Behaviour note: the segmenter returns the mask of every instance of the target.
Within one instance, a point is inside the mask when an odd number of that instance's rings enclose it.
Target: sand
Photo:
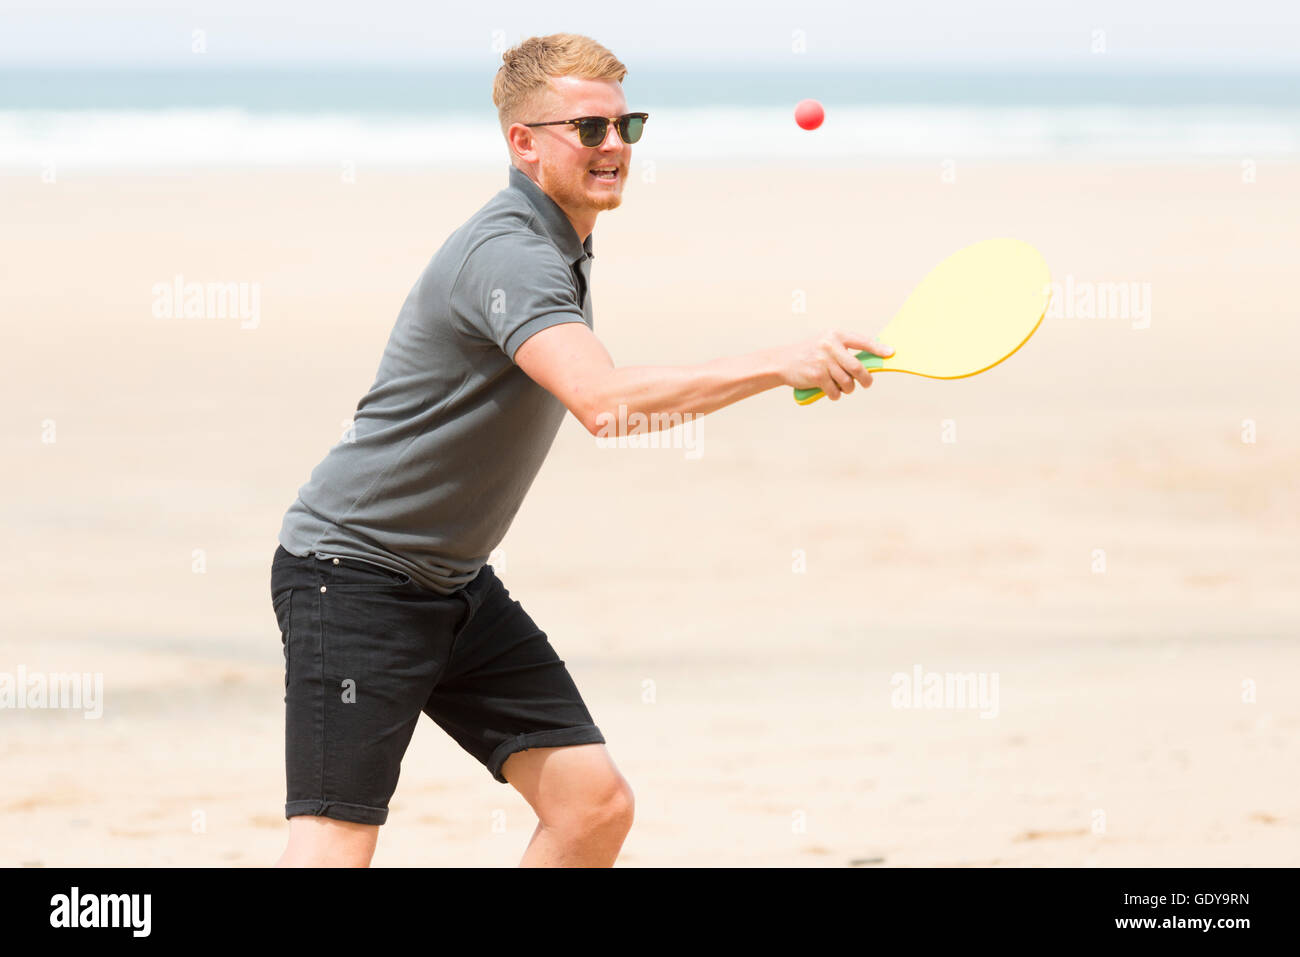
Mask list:
[[[831,327],[876,332],[931,265],[969,241],[1012,234],[1039,246],[1057,278],[1150,290],[1150,316],[1051,316],[1022,352],[990,374],[954,383],[880,374],[872,390],[802,408],[778,388],[701,419],[696,448],[603,449],[570,417],[505,542],[498,572],[567,661],[638,803],[620,866],[1294,865],[1300,862],[1300,702],[1292,688],[1300,662],[1300,432],[1295,275],[1300,256],[1300,169],[1263,162],[1249,184],[1238,165],[961,165],[951,184],[930,166],[707,169],[663,164],[596,225],[593,282],[596,330],[620,365],[690,363],[794,341]],[[280,517],[368,388],[401,301],[442,240],[506,181],[499,171],[360,171],[353,185],[326,171],[202,171],[0,178],[0,258],[11,359],[4,376],[6,629],[0,637],[0,671],[103,673],[103,717],[51,709],[0,711],[0,865],[263,866],[284,849],[283,660],[268,588]],[[512,866],[536,824],[524,800],[423,719],[406,760],[374,865]],[[184,280],[258,283],[259,320],[156,318],[153,287]],[[892,706],[893,677],[917,670],[997,676],[997,710]]]

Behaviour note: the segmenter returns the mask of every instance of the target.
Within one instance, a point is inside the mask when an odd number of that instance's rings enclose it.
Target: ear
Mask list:
[[[507,142],[512,155],[517,156],[523,161],[529,163],[536,163],[539,159],[536,143],[535,131],[521,123],[513,123],[506,131]]]
[[[536,163],[540,160],[537,144],[539,131],[525,126],[523,121],[516,120],[506,129],[506,136],[511,153],[527,163]],[[555,81],[548,77],[546,87],[532,92],[519,107],[519,115],[529,122],[545,118],[556,97]]]

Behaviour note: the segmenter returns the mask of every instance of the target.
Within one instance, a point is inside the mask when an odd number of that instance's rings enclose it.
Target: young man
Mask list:
[[[421,712],[429,715],[500,782],[515,786],[539,817],[521,865],[611,866],[631,825],[634,795],[605,749],[605,741],[556,651],[486,562],[490,551],[502,540],[549,449],[567,408],[595,436],[605,413],[707,413],[775,386],[820,387],[833,400],[873,381],[854,353],[878,348],[870,338],[833,332],[803,343],[688,367],[617,367],[593,332],[590,291],[591,233],[599,211],[618,208],[645,114],[629,114],[620,84],[627,70],[608,50],[584,36],[561,34],[526,40],[505,54],[493,91],[511,159],[507,186],[448,238],[422,274],[401,310],[372,386],[357,406],[353,438],[331,448],[286,514],[272,568],[272,597],[286,657],[286,811],[291,837],[279,864],[368,866],[398,778],[399,766]]]

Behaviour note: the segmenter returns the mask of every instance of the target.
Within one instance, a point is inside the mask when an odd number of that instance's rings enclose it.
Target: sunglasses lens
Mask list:
[[[587,147],[593,147],[600,146],[604,141],[608,128],[608,120],[601,118],[584,118],[577,123],[581,143]]]
[[[641,137],[644,126],[644,119],[638,116],[621,118],[619,124],[619,131],[622,138],[627,144],[635,144]]]

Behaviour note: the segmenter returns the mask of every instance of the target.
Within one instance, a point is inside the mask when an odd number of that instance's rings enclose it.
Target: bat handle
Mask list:
[[[794,397],[796,402],[801,405],[807,405],[823,397],[825,393],[819,388],[794,389]],[[872,353],[861,351],[855,356],[861,361],[864,368],[871,369],[881,368],[883,364],[883,358]]]

